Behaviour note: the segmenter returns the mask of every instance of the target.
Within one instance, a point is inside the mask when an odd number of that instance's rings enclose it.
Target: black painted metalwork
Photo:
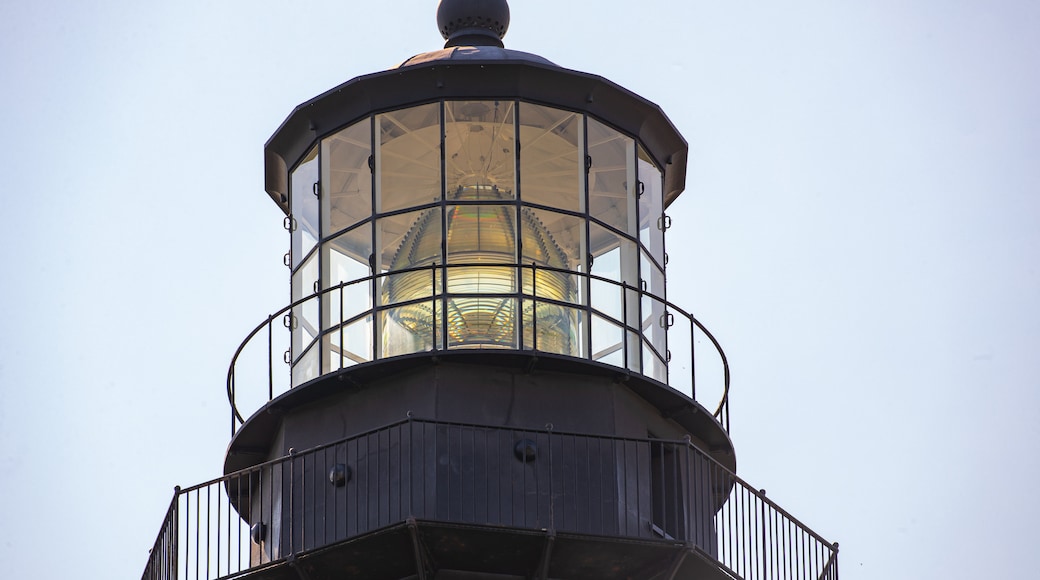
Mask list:
[[[292,311],[309,302],[317,303],[325,299],[341,300],[346,288],[355,285],[373,284],[386,277],[430,270],[432,287],[428,296],[389,305],[378,305],[332,324],[310,342],[306,349],[320,347],[323,338],[342,332],[353,323],[371,317],[377,321],[379,313],[411,304],[431,302],[443,311],[448,302],[457,297],[490,296],[479,294],[448,294],[435,283],[446,278],[446,271],[453,268],[510,267],[522,271],[553,271],[613,286],[621,292],[623,314],[628,312],[627,302],[630,292],[638,302],[645,298],[664,305],[667,314],[685,321],[684,327],[690,329],[689,352],[660,353],[644,338],[638,340],[671,368],[681,368],[685,362],[690,370],[683,378],[688,379],[689,391],[682,394],[698,401],[696,368],[698,339],[703,338],[711,345],[711,355],[717,358],[722,374],[717,380],[722,395],[718,401],[708,401],[705,406],[714,410],[712,414],[728,433],[730,428],[729,409],[730,372],[727,358],[719,342],[698,319],[680,307],[640,288],[596,275],[549,267],[520,264],[463,264],[443,264],[405,269],[344,282],[293,302],[269,316],[250,333],[236,351],[229,368],[227,378],[227,393],[232,412],[232,435],[254,409],[243,412],[239,407],[239,394],[236,378],[239,373],[239,359],[244,350],[252,345],[266,328],[268,336],[266,357],[263,363],[271,368],[276,355],[271,345],[272,321],[291,315]],[[495,299],[510,298],[583,310],[589,317],[595,315],[623,329],[620,350],[624,355],[624,364],[617,368],[624,373],[634,372],[652,380],[657,380],[642,373],[641,368],[628,360],[630,334],[642,336],[642,323],[638,320],[619,320],[589,304],[573,304],[521,292],[489,295]],[[266,402],[291,388],[291,376],[279,389],[268,383]],[[662,383],[672,386],[681,382],[670,372]],[[517,323],[523,337],[523,317],[518,317]],[[256,390],[256,385],[249,385],[250,390]],[[530,350],[538,351],[535,343]],[[537,324],[537,315],[531,322]],[[586,359],[593,354],[587,351]]]
[[[635,439],[560,432],[549,426],[539,431],[408,418],[392,425],[286,456],[175,492],[142,580],[212,580],[275,569],[285,564],[319,573],[335,551],[363,545],[369,550],[397,550],[396,545],[362,544],[369,538],[386,538],[402,526],[407,530],[405,545],[414,547],[415,559],[407,561],[401,575],[424,574],[428,567],[490,573],[496,564],[475,553],[471,565],[444,551],[443,543],[465,530],[516,538],[542,538],[541,556],[529,561],[537,577],[598,578],[568,567],[565,555],[579,542],[613,546],[603,557],[609,561],[610,552],[635,555],[655,546],[675,555],[656,563],[664,577],[691,577],[685,568],[706,565],[720,578],[734,577],[746,580],[837,580],[837,549],[753,487],[686,440]],[[516,461],[513,447],[522,441],[533,441],[547,451],[528,461]],[[340,487],[323,476],[342,463],[355,475]],[[644,572],[655,568],[639,560]]]

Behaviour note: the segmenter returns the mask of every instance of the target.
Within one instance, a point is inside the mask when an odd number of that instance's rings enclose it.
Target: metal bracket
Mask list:
[[[539,565],[538,570],[535,576],[535,580],[547,580],[551,561],[551,557],[555,540],[555,530],[547,530],[546,540],[543,549]]]
[[[686,557],[691,552],[688,546],[683,545],[674,559],[665,580],[674,580],[680,568]]]
[[[287,558],[287,563],[290,568],[295,571],[300,580],[311,580],[311,579],[305,568],[300,563],[295,554],[290,553]]]
[[[661,315],[659,319],[659,323],[662,328],[667,329],[671,328],[674,324],[674,314],[670,312],[666,312]]]
[[[320,186],[320,182],[314,182],[312,185],[312,191],[313,195],[317,198],[320,198],[321,187]]]
[[[291,251],[287,252],[283,255],[283,262],[286,267],[291,267]]]
[[[645,192],[645,186],[644,182],[638,180],[637,185],[636,191],[637,195],[637,198],[641,198]]]
[[[670,217],[666,214],[662,214],[658,219],[657,228],[662,231],[667,231],[672,226],[672,221]]]
[[[593,166],[593,161],[591,155],[586,155],[585,164],[585,169],[587,174],[590,171]]]
[[[375,158],[374,154],[373,154],[368,157],[368,166],[370,170],[370,172],[374,173],[375,171]]]
[[[407,524],[411,538],[413,547],[413,551],[416,567],[416,580],[425,580],[432,575],[433,569],[432,564],[426,554],[426,550],[418,533],[418,524],[414,517],[410,516],[407,519]]]
[[[286,216],[283,220],[283,228],[290,232],[294,232],[297,226],[296,221],[294,217],[290,215],[291,216]]]

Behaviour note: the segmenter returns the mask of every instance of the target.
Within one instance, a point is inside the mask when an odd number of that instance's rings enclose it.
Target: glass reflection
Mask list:
[[[376,126],[378,133],[375,166],[378,176],[377,209],[381,213],[440,201],[441,194],[441,145],[440,103],[433,103],[376,116]]]
[[[372,210],[372,170],[368,164],[371,153],[371,119],[366,119],[322,140],[322,185],[325,194],[322,199],[322,222],[326,235],[340,231],[370,217]]]
[[[635,185],[635,141],[593,119],[589,119],[587,124],[589,157],[591,161],[588,180],[589,194],[589,212],[591,216],[616,229],[634,236],[636,232],[636,217],[635,196],[631,190]]]
[[[638,167],[638,175],[642,189],[639,199],[639,238],[644,247],[649,251],[658,264],[663,264],[664,248],[664,233],[660,223],[663,216],[663,183],[661,173],[653,163],[648,154],[643,148],[639,146]]]
[[[525,203],[533,203],[577,212],[584,211],[584,188],[583,155],[578,154],[584,147],[583,116],[570,112],[521,102],[519,111],[521,155],[521,196]]]
[[[291,209],[292,218],[291,249],[292,267],[295,268],[315,245],[319,237],[319,214],[318,185],[319,179],[318,150],[316,146],[306,155],[301,163],[292,173],[290,185]]]
[[[515,144],[514,105],[512,101],[465,101],[445,103],[445,171],[446,191],[450,193],[469,188],[468,196],[474,199],[512,199],[515,186]],[[485,198],[482,193],[492,194]]]

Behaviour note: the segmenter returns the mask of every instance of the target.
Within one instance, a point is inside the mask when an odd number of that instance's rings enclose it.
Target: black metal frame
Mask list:
[[[297,107],[265,144],[266,191],[288,215],[288,169],[295,166],[310,147],[321,138],[368,115],[444,100],[518,100],[592,115],[641,142],[664,175],[663,204],[665,209],[684,189],[688,145],[658,106],[602,77],[570,70],[519,56],[517,60],[492,58],[443,61],[434,60],[355,78]]]
[[[289,288],[295,288],[295,279],[311,259],[318,260],[317,286],[328,285],[328,273],[323,271],[323,262],[320,257],[324,245],[357,228],[370,227],[371,245],[374,256],[379,254],[377,226],[379,220],[408,213],[440,208],[441,230],[442,237],[447,233],[447,211],[449,207],[459,205],[516,206],[516,220],[519,225],[521,211],[523,207],[577,217],[583,221],[584,246],[588,249],[591,233],[590,228],[593,223],[620,239],[632,243],[637,250],[634,266],[641,288],[655,275],[650,272],[643,272],[643,256],[647,259],[661,276],[666,289],[667,284],[665,236],[661,225],[667,216],[663,212],[667,200],[661,199],[661,216],[646,215],[646,220],[660,229],[661,254],[664,259],[660,263],[652,248],[645,247],[640,238],[640,226],[632,233],[623,232],[593,216],[590,207],[589,176],[592,161],[588,143],[588,113],[579,109],[571,110],[555,105],[548,105],[555,109],[578,115],[581,123],[582,145],[577,154],[587,160],[582,175],[582,204],[584,211],[569,210],[525,201],[522,190],[521,135],[521,114],[522,105],[529,102],[522,99],[494,99],[499,102],[511,102],[514,131],[514,177],[516,185],[512,200],[505,202],[494,202],[478,200],[449,200],[446,191],[446,177],[444,140],[446,119],[445,107],[448,102],[457,102],[462,99],[450,98],[441,98],[412,105],[417,106],[437,104],[441,138],[439,143],[440,165],[440,192],[439,201],[385,212],[378,211],[378,192],[379,166],[373,167],[370,184],[371,196],[371,215],[333,233],[324,232],[325,219],[321,214],[322,207],[319,201],[317,221],[318,229],[316,233],[317,242],[291,269],[293,281]],[[322,140],[366,118],[369,124],[369,150],[376,159],[377,112],[365,116],[334,128],[311,141],[304,154],[318,149],[314,162],[318,164],[319,181],[302,194],[306,196],[315,193],[320,197],[327,194],[321,184],[322,150],[319,145]],[[646,149],[640,140],[606,121],[596,118],[599,122],[634,140],[636,145],[632,161],[635,167],[637,184],[636,205],[636,223],[640,224],[644,218],[639,211],[639,199],[644,181],[639,173],[640,151]],[[666,332],[660,350],[650,342],[651,350],[667,370],[669,359]],[[294,365],[301,360],[312,347],[313,343],[301,346],[296,352],[292,346],[286,357]],[[643,361],[643,348],[636,351],[641,360],[630,365],[628,350],[623,353],[626,369],[635,366],[642,370],[650,361]],[[318,341],[324,330],[323,301],[317,301],[317,327]],[[370,289],[370,299],[373,305],[379,304],[377,285],[374,279]],[[581,342],[591,348],[591,324],[588,324]],[[588,302],[591,292],[590,280],[586,279],[582,288],[582,294]],[[442,316],[440,337],[448,337],[447,317]],[[291,213],[288,218],[291,241],[293,236],[297,221]],[[668,172],[659,165],[655,167],[663,186]],[[522,241],[518,238],[516,251],[518,257],[523,255]],[[447,293],[447,277],[442,277],[441,293]],[[627,302],[628,292],[623,290],[624,306],[627,317],[628,306]],[[291,183],[291,176],[299,167],[298,161],[287,174]],[[288,205],[292,208],[295,192],[289,191]],[[291,289],[291,301],[304,298]],[[303,332],[296,330],[297,322],[293,312],[291,325],[294,332]],[[590,258],[583,257],[586,271],[591,268]],[[318,355],[319,376],[323,371],[324,363]],[[592,309],[590,304],[586,304],[586,317],[591,317]],[[374,264],[370,263],[370,273],[374,276],[378,273]],[[633,307],[640,311],[643,303],[640,299]],[[374,345],[380,344],[377,328]],[[387,112],[401,110],[408,107],[386,109]],[[642,337],[643,327],[635,331]],[[644,320],[641,310],[637,317]],[[442,252],[446,250],[442,238]],[[447,256],[442,255],[442,260],[447,261]],[[667,298],[665,289],[665,295],[656,299]],[[294,336],[292,345],[297,344]],[[290,257],[289,264],[295,261]]]

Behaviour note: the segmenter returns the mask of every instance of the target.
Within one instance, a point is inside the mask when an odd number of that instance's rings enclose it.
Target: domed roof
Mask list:
[[[456,46],[420,54],[407,59],[395,68],[401,68],[414,65],[442,61],[477,61],[481,60],[496,61],[521,61],[556,67],[556,64],[540,56],[530,53],[493,46]]]

